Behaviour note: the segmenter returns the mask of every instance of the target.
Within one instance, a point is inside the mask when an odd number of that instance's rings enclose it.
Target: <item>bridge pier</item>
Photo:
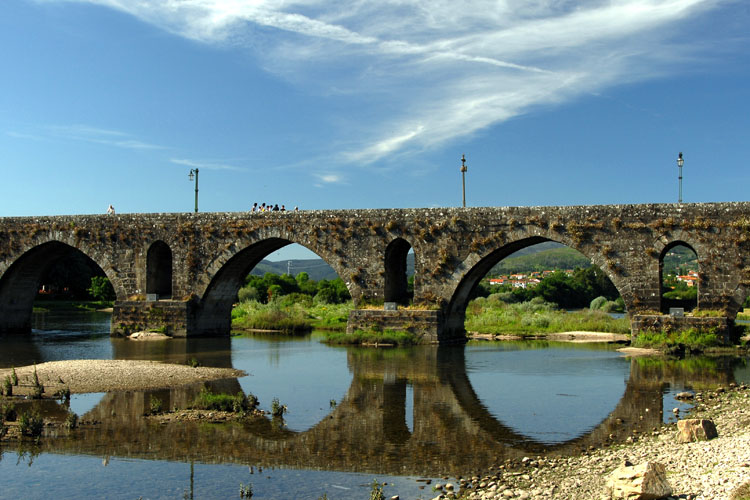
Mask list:
[[[404,309],[391,310],[373,309],[355,309],[350,312],[347,324],[347,333],[350,334],[358,330],[368,330],[383,331],[387,330],[400,331],[405,331],[416,335],[422,344],[437,344],[462,343],[466,342],[465,332],[462,324],[460,329],[451,329],[445,314],[439,310],[426,310]]]
[[[191,335],[194,315],[194,304],[189,301],[165,300],[149,301],[128,300],[124,301],[116,301],[114,305],[110,329],[113,336],[125,336],[138,331],[157,331],[173,337],[185,337]]]
[[[692,329],[704,333],[715,333],[724,344],[728,343],[734,326],[734,319],[724,316],[699,317],[691,316],[680,316],[648,314],[632,314],[630,319],[631,325],[631,335],[634,340],[641,333],[658,332],[668,333],[678,331],[683,331]]]

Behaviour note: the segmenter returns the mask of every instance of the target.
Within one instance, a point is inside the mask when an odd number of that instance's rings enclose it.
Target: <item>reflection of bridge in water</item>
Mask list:
[[[160,424],[141,416],[148,411],[151,396],[161,398],[164,408],[186,408],[202,386],[169,390],[107,394],[84,418],[102,423],[77,430],[75,438],[66,437],[61,431],[59,439],[43,441],[44,451],[136,458],[320,469],[400,475],[465,474],[508,459],[544,453],[569,454],[607,442],[611,437],[617,442],[636,432],[648,432],[662,423],[662,394],[665,378],[682,385],[724,383],[731,381],[731,369],[714,372],[705,369],[698,375],[675,364],[659,367],[653,362],[632,361],[630,376],[619,405],[590,432],[563,443],[547,445],[523,435],[490,414],[472,388],[464,366],[464,347],[434,347],[406,351],[350,350],[348,361],[354,376],[346,396],[324,419],[304,432],[293,432],[267,419],[219,424],[189,421],[172,424]],[[232,379],[205,384],[215,392],[238,393],[241,389],[238,380]],[[411,385],[413,426],[407,425],[407,393]],[[657,370],[662,370],[662,380],[651,376]]]

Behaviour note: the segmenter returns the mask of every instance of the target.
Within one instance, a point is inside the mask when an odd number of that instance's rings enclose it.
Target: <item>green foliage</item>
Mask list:
[[[379,484],[375,478],[371,484],[371,489],[370,493],[369,500],[385,500],[384,490],[383,492],[384,485]]]
[[[12,367],[11,370],[11,379],[12,383],[14,386],[18,386],[19,384],[19,380],[16,371],[14,367]]]
[[[15,404],[8,402],[3,402],[0,406],[0,420],[10,422],[14,422],[18,418],[18,414],[16,409]]]
[[[150,412],[153,414],[157,414],[162,412],[163,408],[163,403],[160,398],[150,394],[149,404]]]
[[[276,418],[281,417],[287,412],[287,406],[280,404],[279,398],[273,398],[271,406],[271,415]]]
[[[66,387],[60,389],[55,392],[54,395],[55,398],[65,402],[70,402],[71,394],[70,388],[66,386]]]
[[[522,272],[541,271],[555,269],[567,269],[586,268],[591,265],[590,260],[576,250],[556,243],[549,242],[532,246],[517,252],[504,259],[493,267],[490,273],[494,275],[508,274]],[[537,251],[541,248],[545,250]]]
[[[556,305],[537,297],[527,302],[517,303],[505,303],[497,293],[485,298],[479,298],[471,301],[467,307],[465,329],[479,333],[528,335],[572,331],[578,330],[628,334],[631,330],[628,320],[623,318],[615,319],[604,311],[587,309],[569,312],[557,309]]]
[[[65,420],[64,425],[68,430],[77,428],[78,424],[78,417],[76,413],[72,411],[69,411],[67,415]]]
[[[193,402],[193,407],[201,409],[223,411],[238,413],[244,413],[252,410],[257,407],[258,401],[256,397],[252,394],[245,396],[241,391],[234,395],[223,393],[216,394],[211,392],[208,388],[203,388]]]
[[[101,301],[110,301],[115,300],[116,296],[113,288],[108,278],[103,276],[93,276],[90,281],[90,285],[87,289],[88,293],[96,300]]]
[[[692,350],[702,350],[706,348],[718,346],[722,343],[721,339],[713,329],[705,330],[693,328],[679,331],[665,332],[642,332],[632,341],[632,345],[636,347],[653,348],[662,349],[675,346],[685,346]]]
[[[564,271],[556,271],[544,278],[537,286],[528,288],[515,288],[508,286],[494,286],[490,288],[483,283],[474,291],[474,297],[499,294],[505,302],[511,303],[518,302],[526,302],[536,297],[540,297],[545,301],[557,304],[560,308],[569,309],[578,309],[587,308],[595,298],[602,296],[611,301],[615,301],[619,297],[619,293],[607,276],[596,266],[584,268],[576,268],[570,276]]]
[[[6,395],[7,396],[12,396],[13,392],[13,385],[9,376],[6,376],[3,383],[3,389],[2,394]]]
[[[244,483],[240,483],[239,495],[241,499],[248,499],[252,498],[253,494],[253,488],[252,483],[248,483],[246,486]]]
[[[624,312],[624,302],[622,298],[618,297],[616,301],[607,300],[607,297],[600,296],[591,301],[589,309],[592,310],[600,310],[608,313],[611,312]]]
[[[37,412],[25,412],[20,415],[19,422],[19,428],[22,435],[30,437],[37,438],[41,436],[43,429],[43,419]]]
[[[299,294],[315,298],[316,302],[336,304],[349,301],[351,297],[345,284],[340,278],[332,280],[321,280],[317,282],[312,281],[306,273],[301,273],[295,278],[287,274],[280,275],[266,273],[262,276],[250,275],[246,277],[245,284],[238,294],[238,300],[241,302],[254,300],[265,304],[277,298],[295,294]]]

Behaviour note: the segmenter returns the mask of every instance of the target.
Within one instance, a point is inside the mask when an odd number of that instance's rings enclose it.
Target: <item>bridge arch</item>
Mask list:
[[[395,302],[402,305],[408,305],[409,301],[407,271],[407,257],[409,252],[413,247],[406,239],[399,237],[391,241],[387,246],[385,250],[384,261],[385,282],[384,297],[385,302]]]
[[[98,261],[90,256],[98,256],[93,252],[89,253],[63,242],[56,240],[49,240],[30,247],[8,267],[0,277],[0,332],[11,333],[28,333],[31,329],[31,316],[34,302],[43,278],[53,266],[61,260],[76,254],[82,255],[95,264],[108,278],[112,284],[117,297],[123,297],[125,294],[115,272],[106,260],[102,259]]]
[[[209,265],[207,275],[210,279],[203,290],[202,294],[198,301],[195,328],[200,334],[219,335],[227,334],[231,329],[231,311],[240,289],[244,284],[245,277],[266,257],[272,253],[288,245],[296,243],[314,252],[330,265],[343,280],[342,270],[335,261],[331,262],[313,248],[297,241],[279,236],[268,236],[262,239],[251,242],[239,249],[236,243],[230,244],[228,248]],[[354,298],[354,286],[351,281],[344,279],[347,289]]]
[[[592,247],[584,245],[578,245],[559,235],[553,236],[541,233],[529,236],[527,231],[520,238],[510,241],[495,249],[491,249],[482,255],[478,253],[472,253],[457,267],[449,281],[457,283],[451,294],[445,309],[446,317],[445,323],[447,338],[458,338],[465,334],[464,325],[466,308],[471,298],[471,293],[488,272],[498,263],[510,255],[527,247],[546,242],[553,242],[562,244],[579,252],[587,258],[602,271],[613,284],[623,298],[628,311],[631,297],[620,276],[612,272],[607,264],[607,260],[605,256],[592,251]]]
[[[161,299],[171,299],[173,287],[172,283],[173,267],[173,261],[171,248],[163,240],[157,240],[151,244],[147,252],[146,285],[146,294],[155,294]]]

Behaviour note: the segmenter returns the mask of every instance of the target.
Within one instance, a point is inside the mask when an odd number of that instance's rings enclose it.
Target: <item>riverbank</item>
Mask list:
[[[25,396],[31,394],[34,389],[34,373],[35,369],[40,383],[44,386],[44,396],[51,397],[57,391],[69,389],[71,393],[83,393],[144,390],[177,387],[197,382],[239,377],[246,375],[245,371],[228,368],[195,367],[151,361],[131,360],[67,360],[50,362],[30,366],[16,367],[15,371],[19,380],[19,385],[13,387],[13,394]],[[0,382],[11,375],[13,369],[0,369]]]
[[[696,405],[690,413],[689,418],[709,418],[715,423],[719,437],[706,442],[678,443],[676,423],[665,425],[648,435],[633,435],[632,443],[593,450],[578,457],[527,457],[517,462],[508,462],[490,470],[482,477],[464,478],[457,487],[468,499],[495,500],[513,498],[532,500],[550,499],[569,500],[607,499],[606,482],[609,475],[627,460],[635,465],[649,461],[663,464],[667,472],[667,479],[673,490],[672,499],[705,500],[732,499],[732,492],[750,481],[750,391],[745,384],[709,392],[695,394]],[[451,498],[441,494],[434,498]]]

